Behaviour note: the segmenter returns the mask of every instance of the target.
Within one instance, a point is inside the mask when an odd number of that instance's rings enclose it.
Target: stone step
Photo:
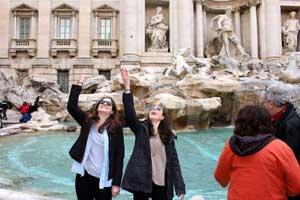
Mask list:
[[[63,199],[47,197],[33,194],[31,194],[25,193],[11,190],[3,189],[0,188],[0,200],[21,200],[19,199],[26,200],[65,200]]]

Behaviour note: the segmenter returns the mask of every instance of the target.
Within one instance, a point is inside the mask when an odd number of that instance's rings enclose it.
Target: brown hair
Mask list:
[[[117,134],[117,127],[121,125],[120,124],[117,119],[117,107],[115,102],[111,97],[105,96],[104,98],[103,96],[95,106],[94,108],[94,112],[89,112],[88,115],[87,119],[90,120],[92,120],[91,119],[96,121],[100,120],[99,116],[98,115],[98,109],[99,105],[103,99],[110,99],[112,103],[112,108],[113,114],[111,114],[103,124],[98,128],[99,133],[102,133],[106,127],[107,129],[108,127],[108,132],[110,132],[112,134]]]
[[[236,119],[235,124],[234,134],[242,136],[254,136],[260,134],[268,134],[273,132],[272,119],[270,114],[263,106],[257,105],[248,105],[241,109],[238,114]]]
[[[173,133],[172,130],[170,122],[168,118],[168,115],[166,107],[162,104],[159,104],[159,106],[163,108],[163,113],[164,119],[160,121],[160,123],[158,127],[158,133],[162,142],[165,144],[167,144],[169,141]],[[150,136],[154,136],[154,131],[153,126],[148,113],[147,119],[148,120],[146,120],[150,128],[149,131]]]

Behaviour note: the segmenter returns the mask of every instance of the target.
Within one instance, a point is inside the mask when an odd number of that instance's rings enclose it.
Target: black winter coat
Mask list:
[[[136,136],[133,152],[126,168],[122,182],[122,188],[130,192],[137,192],[152,193],[152,168],[151,157],[150,142],[149,125],[144,121],[139,121],[136,115],[134,108],[133,95],[124,93],[123,96],[123,101],[126,121],[130,128]],[[185,185],[182,176],[179,162],[174,140],[175,136],[173,135],[165,146],[166,150],[167,163],[166,164],[166,172],[165,177],[167,189],[167,195],[169,200],[171,200],[173,196],[173,185],[175,188],[176,194],[185,194]]]
[[[295,109],[292,104],[288,104],[287,110],[285,111],[278,121],[275,121],[274,124],[276,129],[275,136],[283,141],[291,148],[295,155],[297,159],[298,163],[300,163],[299,161],[300,151],[300,119],[296,112],[295,113]]]
[[[94,120],[87,120],[86,113],[81,110],[78,106],[78,100],[82,87],[77,85],[72,85],[67,107],[68,111],[74,119],[78,122],[81,127],[80,135],[69,151],[70,156],[75,160],[80,163],[82,162],[87,142],[90,129],[95,122]],[[108,178],[111,179],[112,177],[112,185],[120,186],[122,176],[124,153],[124,140],[122,127],[118,125],[117,130],[117,134],[112,134],[108,131],[109,143],[109,171]]]
[[[292,150],[299,164],[300,162],[300,118],[295,111],[295,109],[293,105],[292,104],[288,104],[287,110],[283,113],[279,120],[274,122],[275,127],[276,129],[275,136],[279,139],[285,142]],[[300,196],[295,196],[297,197],[288,197],[289,200],[300,200]]]

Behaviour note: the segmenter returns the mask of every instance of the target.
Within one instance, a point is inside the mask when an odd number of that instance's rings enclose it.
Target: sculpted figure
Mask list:
[[[173,59],[173,63],[170,67],[166,68],[163,74],[167,77],[172,75],[178,78],[182,78],[187,74],[200,74],[207,77],[210,70],[210,66],[207,60],[202,60],[193,56],[191,53],[191,49],[189,48],[181,48],[183,49],[178,49]],[[195,64],[196,65],[189,65],[185,59],[189,58],[193,60]]]
[[[168,44],[166,40],[166,34],[168,30],[168,26],[161,12],[162,11],[162,7],[157,7],[156,10],[156,15],[154,15],[151,19],[150,23],[148,24],[146,28],[146,32],[151,41],[151,45],[149,49],[152,50],[163,49],[167,50],[168,48]]]
[[[219,54],[219,56],[227,58],[231,58],[232,56],[230,50],[230,41],[234,44],[236,48],[242,56],[249,56],[245,51],[240,42],[236,34],[234,33],[233,28],[231,17],[231,9],[227,9],[225,15],[218,15],[213,18],[210,26],[212,30],[216,31],[218,33],[218,37],[222,44],[222,48]]]
[[[298,35],[300,28],[299,21],[300,20],[296,19],[296,13],[297,12],[294,11],[290,12],[290,17],[284,24],[282,29],[283,35],[284,46],[287,52],[295,52],[297,49],[297,45]]]

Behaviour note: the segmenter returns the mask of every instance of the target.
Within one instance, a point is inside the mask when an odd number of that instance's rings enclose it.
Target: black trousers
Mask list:
[[[103,188],[105,189],[99,189],[99,178],[94,177],[85,172],[85,174],[82,178],[78,173],[76,176],[75,182],[75,186],[77,197],[78,200],[111,200],[112,198],[111,187]]]
[[[288,197],[288,200],[300,200],[300,194],[299,196],[293,197]]]
[[[133,195],[133,199],[136,200],[148,200],[150,196],[152,199],[153,200],[167,200],[167,190],[165,186],[159,186],[154,183],[152,183],[152,193],[148,194],[149,193],[139,192],[134,192]]]

